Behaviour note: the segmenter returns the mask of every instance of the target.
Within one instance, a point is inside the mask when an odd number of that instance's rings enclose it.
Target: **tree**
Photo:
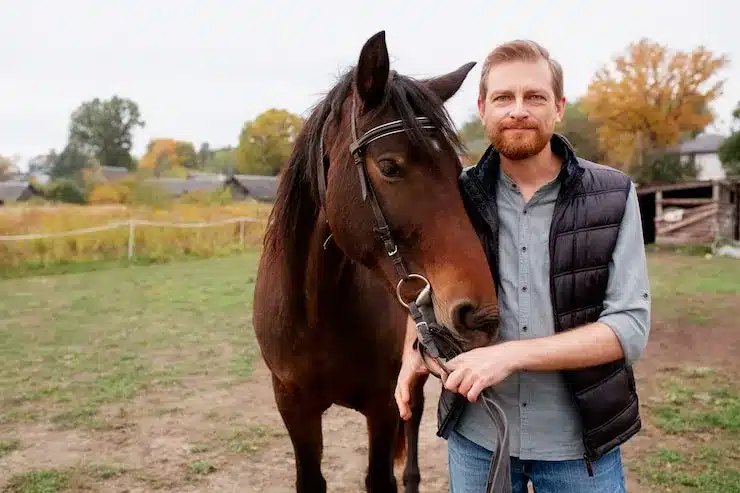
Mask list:
[[[734,177],[740,177],[740,128],[733,131],[729,137],[724,140],[718,151],[718,156],[727,175]],[[733,123],[740,123],[740,103],[739,101],[732,113]]]
[[[139,162],[139,167],[142,169],[150,170],[156,175],[171,171],[181,171],[187,169],[193,169],[197,167],[198,161],[197,155],[194,146],[191,142],[177,140],[169,138],[152,139],[148,144],[146,153]]]
[[[144,127],[145,123],[141,118],[138,105],[131,100],[114,95],[111,99],[103,100],[97,98],[83,103],[72,113],[69,132],[69,142],[81,153],[94,156],[101,166],[116,166],[133,169],[135,162],[131,155],[133,132],[137,127]]]
[[[55,150],[51,149],[48,154],[42,154],[35,156],[29,160],[28,169],[29,174],[50,174],[55,164],[59,157]]]
[[[15,174],[18,170],[16,164],[13,159],[0,155],[0,181],[7,181],[11,179]]]
[[[472,163],[477,162],[489,146],[489,142],[485,134],[485,130],[481,121],[478,115],[474,113],[462,126],[458,135],[465,148],[467,156]]]
[[[555,131],[565,137],[572,145],[578,156],[591,161],[599,163],[606,163],[607,157],[600,147],[599,142],[598,126],[593,121],[589,120],[581,105],[581,101],[578,100],[572,103],[570,102],[566,103],[563,120],[556,126]]]
[[[213,153],[208,142],[202,142],[198,150],[197,155],[198,167],[201,169],[206,169],[211,160],[213,156]]]
[[[297,137],[303,125],[303,121],[301,117],[285,110],[272,108],[262,113],[255,120],[246,122],[240,135],[236,156],[236,167],[240,173],[264,175],[277,175],[290,156]]]
[[[612,69],[606,66],[597,72],[582,101],[582,105],[590,120],[597,124],[601,149],[605,150],[614,164],[627,170],[632,166],[639,166],[647,154],[679,143],[681,137],[700,132],[715,119],[708,107],[720,95],[724,81],[715,79],[719,71],[729,63],[725,56],[716,56],[701,45],[689,53],[681,51],[670,53],[666,47],[646,39],[629,45],[626,55],[615,57]]]
[[[52,163],[49,173],[51,179],[54,180],[64,178],[75,182],[81,186],[83,181],[83,169],[97,164],[96,159],[83,152],[74,144],[68,143],[63,150]]]

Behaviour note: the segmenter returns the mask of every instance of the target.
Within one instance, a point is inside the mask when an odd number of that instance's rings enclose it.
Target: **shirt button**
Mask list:
[[[522,291],[526,292],[527,291],[527,287],[525,286],[523,286],[522,289]]]
[[[527,402],[523,402],[522,405],[524,407],[528,406],[527,405]]]
[[[528,328],[526,325],[522,327],[522,330],[526,332],[528,329]]]
[[[523,211],[524,216],[525,215],[527,214],[527,210],[525,208]]]
[[[526,252],[527,248],[526,246],[523,246],[522,249],[523,252]]]

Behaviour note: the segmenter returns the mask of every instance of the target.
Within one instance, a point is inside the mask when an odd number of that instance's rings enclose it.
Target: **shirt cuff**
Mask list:
[[[649,310],[645,309],[636,309],[637,313],[633,313],[629,311],[617,312],[601,316],[598,320],[612,329],[616,335],[621,345],[627,364],[631,365],[641,357],[647,342],[647,338],[649,329],[641,320],[649,320]]]

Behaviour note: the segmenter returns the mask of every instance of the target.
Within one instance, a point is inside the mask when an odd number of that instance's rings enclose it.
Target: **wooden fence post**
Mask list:
[[[133,257],[134,253],[135,225],[135,223],[133,219],[129,219],[129,227],[128,250],[128,258],[130,261]]]
[[[240,230],[240,241],[241,245],[243,245],[245,241],[245,222],[246,221],[242,220],[239,222]]]

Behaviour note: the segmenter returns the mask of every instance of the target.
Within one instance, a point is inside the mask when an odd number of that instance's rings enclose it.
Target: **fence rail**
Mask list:
[[[128,259],[133,258],[134,254],[135,235],[137,226],[168,227],[184,229],[193,228],[197,229],[211,227],[221,226],[229,224],[239,224],[240,228],[240,241],[243,243],[245,239],[245,223],[258,223],[265,222],[258,219],[250,217],[235,217],[222,220],[209,222],[175,222],[153,221],[142,219],[130,219],[122,221],[115,221],[99,226],[59,232],[22,234],[14,235],[0,235],[0,241],[14,241],[48,239],[66,237],[99,232],[125,227],[129,228],[128,241]]]

